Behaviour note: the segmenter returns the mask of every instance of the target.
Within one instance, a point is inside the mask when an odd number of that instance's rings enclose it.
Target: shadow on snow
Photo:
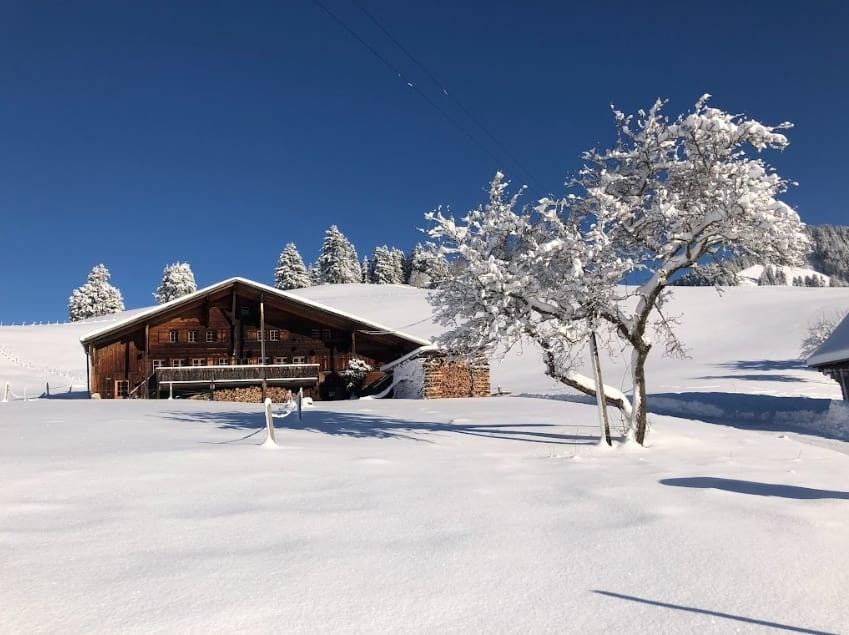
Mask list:
[[[630,601],[662,608],[706,615],[761,626],[768,628],[799,633],[822,635],[828,632],[788,625],[770,621],[706,609],[648,599],[635,596],[600,590],[593,590],[594,593],[611,598]]]
[[[595,444],[598,437],[545,431],[544,428],[558,428],[553,424],[522,424],[518,423],[500,424],[442,423],[438,422],[401,420],[378,416],[354,413],[324,411],[311,409],[303,412],[303,421],[299,421],[294,413],[284,418],[275,417],[275,426],[278,431],[295,430],[338,436],[358,438],[404,439],[422,442],[433,442],[422,436],[430,433],[457,434],[505,440],[553,444]],[[255,430],[251,433],[234,441],[247,439],[265,428],[264,413],[234,411],[216,412],[192,411],[164,413],[167,418],[185,422],[211,424],[222,430]]]
[[[849,492],[826,490],[790,485],[765,483],[750,481],[713,477],[685,477],[681,478],[670,478],[659,480],[661,484],[671,486],[702,489],[714,489],[757,496],[776,497],[800,500],[833,499],[849,500]]]

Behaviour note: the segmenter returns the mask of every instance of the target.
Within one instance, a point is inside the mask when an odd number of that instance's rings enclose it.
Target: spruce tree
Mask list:
[[[326,231],[318,261],[318,269],[319,277],[322,283],[333,284],[360,283],[362,279],[362,271],[355,248],[335,224]]]
[[[377,284],[391,284],[395,283],[396,270],[395,269],[395,260],[390,249],[386,245],[375,247],[371,262],[371,282]]]
[[[361,279],[362,283],[371,283],[371,262],[368,256],[363,256],[361,266],[361,272],[362,270]]]
[[[275,269],[275,281],[274,286],[278,289],[284,290],[302,288],[308,287],[312,285],[309,273],[294,243],[288,243],[280,254],[277,265]]]
[[[124,306],[122,296],[119,290],[109,283],[110,273],[103,264],[97,264],[89,273],[86,283],[73,291],[69,299],[69,321],[77,321],[124,311]]]
[[[195,292],[197,288],[193,273],[189,264],[187,263],[176,262],[168,265],[164,268],[162,278],[154,294],[155,299],[158,304],[163,304],[179,297]]]

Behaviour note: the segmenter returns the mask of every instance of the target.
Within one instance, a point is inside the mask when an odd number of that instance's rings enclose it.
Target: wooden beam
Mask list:
[[[264,300],[264,294],[260,294],[259,306],[260,312],[260,338],[261,357],[260,362],[263,367],[262,380],[262,386],[261,397],[264,403],[266,398],[267,388],[267,373],[265,367],[267,365],[266,356],[266,338],[265,323]]]

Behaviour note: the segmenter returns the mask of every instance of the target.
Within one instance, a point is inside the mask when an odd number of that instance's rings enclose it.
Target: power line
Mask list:
[[[464,105],[454,93],[450,92],[444,84],[427,67],[392,35],[389,31],[359,0],[352,0],[373,23],[383,32],[385,36],[407,56],[414,64],[418,66],[437,88],[457,106],[511,161],[534,183],[541,193],[544,191],[539,181],[509,149]]]
[[[334,13],[320,0],[313,0],[314,3],[351,36],[355,39],[395,75],[427,103],[441,114],[451,126],[463,134],[475,145],[495,161],[497,165],[503,160],[495,154],[478,140],[472,133],[458,122],[446,111],[435,102],[417,86],[411,81],[407,79],[403,72],[344,22],[341,18]]]

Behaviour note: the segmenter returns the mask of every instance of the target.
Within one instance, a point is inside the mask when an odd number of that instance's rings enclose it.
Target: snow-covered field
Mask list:
[[[820,312],[849,307],[849,289],[730,288],[721,299],[712,289],[677,288],[669,313],[683,313],[682,337],[690,347],[691,360],[653,359],[649,376],[653,428],[649,448],[596,448],[596,408],[545,380],[534,351],[515,352],[493,369],[493,382],[514,396],[473,400],[369,400],[315,404],[300,423],[293,416],[277,419],[279,450],[263,449],[263,414],[253,405],[180,401],[115,402],[59,399],[0,403],[0,632],[450,631],[477,632],[846,632],[849,628],[849,557],[848,416],[829,400],[840,397],[837,385],[793,361],[807,324]],[[0,360],[0,381],[42,390],[46,372],[86,375],[78,336],[98,326],[0,327]],[[436,333],[423,292],[408,288],[355,286],[309,288],[304,295],[420,336]],[[616,355],[605,365],[609,382],[619,384],[624,370]]]

